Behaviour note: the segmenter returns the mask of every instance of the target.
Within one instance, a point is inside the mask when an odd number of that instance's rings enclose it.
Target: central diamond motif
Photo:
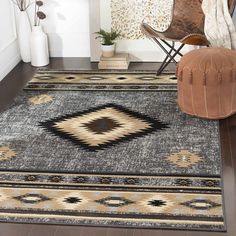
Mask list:
[[[121,127],[121,125],[116,121],[107,117],[103,117],[103,118],[98,119],[87,124],[84,125],[93,132],[97,134],[103,134],[107,132],[111,131],[119,127]]]
[[[83,112],[79,112],[60,117],[41,123],[41,125],[54,134],[63,138],[71,141],[75,144],[77,144],[90,151],[97,151],[119,143],[123,141],[128,141],[151,133],[158,130],[162,130],[168,127],[166,124],[142,114],[127,109],[122,106],[112,104],[108,104],[103,106],[97,107]]]

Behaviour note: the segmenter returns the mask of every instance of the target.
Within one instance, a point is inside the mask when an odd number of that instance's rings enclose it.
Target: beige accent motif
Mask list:
[[[192,153],[187,150],[183,150],[181,151],[173,154],[167,158],[168,162],[175,165],[179,167],[185,168],[190,167],[199,163],[203,158],[199,156],[194,153]]]
[[[73,212],[77,214],[81,212],[85,213],[93,213],[110,214],[108,213],[125,214],[128,220],[130,216],[132,219],[134,214],[145,214],[152,216],[149,220],[153,220],[157,219],[155,213],[161,213],[173,215],[178,219],[178,215],[184,215],[188,216],[200,215],[203,217],[208,217],[215,216],[222,217],[223,213],[222,204],[222,195],[218,194],[191,193],[183,193],[179,192],[171,193],[141,192],[114,191],[88,190],[81,190],[71,189],[67,190],[63,189],[52,189],[26,188],[16,188],[2,187],[0,191],[0,195],[5,197],[0,198],[0,209],[5,209],[5,212],[17,209],[20,211],[28,212],[33,217],[32,213],[43,212],[54,215],[57,219],[57,215],[62,217],[64,213],[69,211],[72,218],[73,216]],[[185,206],[182,204],[190,201],[194,201],[200,199],[218,206],[207,207],[203,210],[200,210]],[[118,216],[118,220],[124,217]],[[58,214],[53,214],[55,212]]]
[[[151,128],[151,124],[141,119],[133,117],[123,112],[119,111],[114,108],[109,107],[103,109],[80,116],[72,118],[68,118],[67,120],[57,122],[54,126],[64,132],[71,134],[75,138],[84,142],[88,145],[94,147],[113,141],[131,134],[134,134],[149,128]],[[107,132],[96,133],[89,129],[86,124],[92,123],[94,121],[105,118],[104,117],[108,118],[116,122],[118,124],[114,128]]]
[[[116,0],[111,0],[111,10],[112,24],[112,28],[118,31],[122,34],[122,39],[130,39],[132,40],[145,38],[140,29],[140,25],[143,20],[150,25],[155,29],[161,32],[167,30],[171,23],[172,19],[172,15],[174,0],[122,0],[124,1]]]
[[[11,159],[11,158],[16,156],[16,155],[15,151],[14,151],[7,146],[0,146],[0,161],[4,160],[8,160]]]
[[[35,104],[33,105],[38,105],[48,103],[52,101],[53,101],[53,97],[46,94],[41,94],[43,95],[39,95],[29,98],[30,103]]]

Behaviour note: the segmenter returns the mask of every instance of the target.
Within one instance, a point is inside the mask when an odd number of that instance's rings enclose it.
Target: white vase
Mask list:
[[[102,55],[104,57],[109,57],[107,58],[112,57],[113,57],[115,53],[115,44],[111,45],[101,45]]]
[[[24,62],[27,63],[31,61],[30,52],[30,43],[31,27],[27,12],[25,11],[20,11],[18,17],[19,15],[18,22],[18,27],[17,32],[19,47],[21,57]]]
[[[33,26],[31,35],[30,40],[31,59],[31,62],[32,66],[38,67],[45,66],[49,64],[49,57],[48,40],[47,36],[43,31],[41,27],[42,26]]]

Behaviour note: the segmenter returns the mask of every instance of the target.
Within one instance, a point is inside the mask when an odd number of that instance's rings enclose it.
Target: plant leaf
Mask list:
[[[100,29],[100,31],[94,33],[98,35],[96,38],[97,39],[101,39],[101,43],[104,45],[113,45],[115,40],[120,36],[120,35],[121,34],[113,30],[110,32],[108,32],[102,29]]]

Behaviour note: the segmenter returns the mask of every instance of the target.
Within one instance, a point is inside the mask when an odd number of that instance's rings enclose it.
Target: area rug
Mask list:
[[[11,222],[97,226],[167,229],[226,231],[223,206],[219,130],[218,121],[208,121],[182,114],[176,103],[176,89],[168,89],[165,83],[152,90],[146,90],[142,82],[135,81],[136,90],[128,91],[121,89],[111,90],[107,89],[74,91],[69,89],[72,83],[60,82],[54,86],[62,86],[59,91],[54,87],[41,90],[52,78],[44,78],[45,83],[39,78],[34,78],[25,91],[20,94],[8,110],[0,114],[0,222]],[[31,86],[40,79],[39,89]]]

